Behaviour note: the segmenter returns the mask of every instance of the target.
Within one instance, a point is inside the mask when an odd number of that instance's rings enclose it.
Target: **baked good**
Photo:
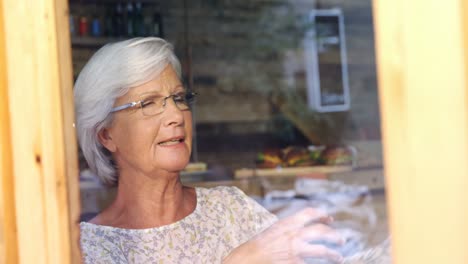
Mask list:
[[[276,149],[270,149],[257,154],[256,165],[259,168],[274,168],[283,166],[283,161],[281,157],[281,153],[280,150]]]
[[[283,150],[283,159],[288,167],[300,167],[317,165],[317,160],[313,158],[315,157],[313,153],[308,150],[307,148],[290,146],[284,149]]]

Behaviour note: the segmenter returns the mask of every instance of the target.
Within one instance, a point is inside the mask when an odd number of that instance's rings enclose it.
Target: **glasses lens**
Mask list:
[[[171,98],[179,110],[186,110],[190,109],[191,105],[195,99],[196,93],[189,92],[185,93],[175,94],[169,97],[152,96],[143,98],[141,101],[141,107],[144,115],[149,116],[155,115],[159,114],[163,112],[165,107],[168,103],[167,100]]]
[[[195,93],[191,92],[187,92],[189,93],[177,94],[172,96],[173,99],[177,106],[180,110],[186,110],[190,108],[192,103],[193,103],[195,97]]]
[[[150,116],[158,114],[165,110],[164,109],[163,103],[164,105],[164,97],[153,95],[150,96],[146,96],[142,98],[141,102],[141,106],[143,114],[147,116]]]
[[[198,94],[193,92],[189,92],[185,94],[185,99],[187,102],[189,106],[194,102],[197,95]]]

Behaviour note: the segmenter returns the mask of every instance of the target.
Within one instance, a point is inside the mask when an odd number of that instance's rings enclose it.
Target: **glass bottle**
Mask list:
[[[104,21],[104,35],[107,37],[115,37],[117,34],[117,32],[114,21],[115,19],[116,13],[114,9],[113,9],[111,5],[107,5],[105,6]]]
[[[164,37],[163,28],[163,19],[160,10],[159,6],[157,6],[156,9],[156,11],[153,16],[153,28],[152,32],[154,35],[154,36],[163,38]]]
[[[94,37],[100,37],[102,33],[102,30],[101,21],[98,13],[97,6],[98,5],[94,4],[92,13],[91,24],[91,35]]]
[[[75,17],[73,14],[70,14],[69,18],[70,34],[72,36],[76,36],[76,30],[77,32],[76,28]]]
[[[83,37],[86,36],[88,36],[89,30],[88,18],[84,16],[81,16],[79,20],[79,35]]]
[[[116,7],[116,10],[114,18],[114,26],[113,26],[115,29],[115,37],[121,38],[125,36],[126,34],[125,29],[124,18],[123,9],[121,3],[118,3]]]
[[[134,29],[133,31],[135,35],[141,37],[146,35],[145,29],[144,26],[144,21],[142,10],[142,6],[141,2],[137,2],[135,6],[134,17],[133,23]]]
[[[130,1],[127,5],[127,9],[126,24],[126,32],[128,37],[132,37],[135,36],[134,27],[134,16],[133,5]]]

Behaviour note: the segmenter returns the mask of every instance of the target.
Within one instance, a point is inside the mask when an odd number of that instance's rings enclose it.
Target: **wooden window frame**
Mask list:
[[[378,78],[384,152],[384,160],[390,228],[392,235],[393,263],[452,263],[457,264],[468,263],[468,252],[465,247],[468,243],[468,165],[468,56],[468,2],[463,0],[439,1],[411,0],[373,0],[378,70]]]
[[[380,105],[381,109],[387,194],[393,244],[394,263],[468,263],[468,252],[464,249],[468,243],[468,210],[463,210],[468,204],[468,92],[468,2],[461,0],[446,1],[400,0],[373,0],[376,35]],[[0,207],[0,263],[80,263],[78,218],[80,210],[76,137],[73,125],[72,70],[67,0],[0,0],[0,7]]]
[[[2,120],[1,133],[2,152],[1,157],[0,185],[2,196],[0,200],[2,223],[0,242],[0,263],[81,263],[79,247],[79,187],[76,133],[73,126],[74,114],[73,107],[71,51],[70,46],[68,1],[64,0],[39,0],[35,1],[15,0],[2,0],[0,4],[1,32],[0,45],[1,85],[0,112]]]

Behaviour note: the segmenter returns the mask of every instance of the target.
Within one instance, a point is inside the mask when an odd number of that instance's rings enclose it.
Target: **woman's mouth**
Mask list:
[[[169,146],[178,144],[183,142],[184,140],[183,138],[179,138],[177,139],[173,139],[165,141],[158,143],[158,145],[163,146]]]

